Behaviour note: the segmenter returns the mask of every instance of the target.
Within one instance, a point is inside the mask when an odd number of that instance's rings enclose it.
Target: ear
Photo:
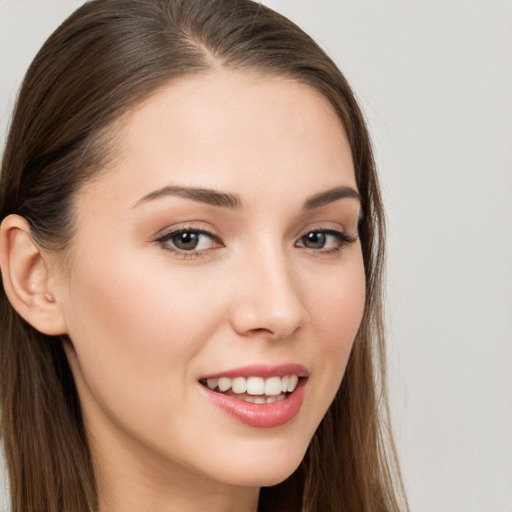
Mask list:
[[[0,265],[5,292],[14,309],[30,324],[39,331],[48,335],[59,335],[68,333],[66,322],[54,290],[55,285],[48,266],[49,254],[45,254],[42,249],[32,237],[28,223],[23,217],[16,215],[9,215],[3,221],[0,227]]]

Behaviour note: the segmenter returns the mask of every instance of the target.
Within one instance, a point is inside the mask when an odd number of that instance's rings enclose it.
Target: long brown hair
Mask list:
[[[250,0],[93,0],[83,5],[62,24],[42,47],[29,69],[20,92],[4,154],[0,186],[0,219],[14,212],[28,219],[34,239],[45,248],[62,252],[73,239],[73,199],[78,189],[107,163],[116,148],[115,121],[173,78],[202,72],[216,66],[285,77],[309,85],[324,95],[337,113],[349,140],[364,213],[359,230],[367,280],[364,316],[338,394],[317,431],[299,468],[283,484],[261,489],[259,511],[356,512],[399,511],[407,507],[397,463],[388,417],[382,309],[382,271],[384,263],[384,217],[370,141],[361,111],[344,76],[320,47],[295,24],[268,8]],[[59,338],[43,335],[28,324],[16,313],[3,292],[0,298],[0,388],[3,437],[9,472],[13,512],[81,512],[98,510],[97,488],[77,391]]]

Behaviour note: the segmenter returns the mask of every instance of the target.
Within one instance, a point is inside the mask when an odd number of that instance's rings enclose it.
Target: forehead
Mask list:
[[[104,175],[109,182],[110,191],[125,191],[132,195],[125,200],[135,201],[153,188],[158,188],[176,182],[180,185],[209,187],[249,195],[259,195],[264,189],[269,193],[284,194],[293,189],[308,189],[308,193],[338,185],[355,185],[355,181],[350,148],[341,122],[329,102],[318,92],[309,86],[282,77],[271,77],[254,73],[224,70],[216,70],[182,78],[164,86],[126,115],[118,125],[120,145],[119,157],[112,170]]]

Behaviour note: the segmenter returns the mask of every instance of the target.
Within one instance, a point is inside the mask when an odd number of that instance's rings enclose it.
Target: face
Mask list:
[[[226,485],[253,487],[275,484],[289,476],[301,461],[310,440],[337,392],[364,309],[365,278],[357,230],[360,208],[349,146],[340,122],[327,102],[311,88],[283,79],[226,71],[219,71],[182,79],[167,86],[129,114],[122,123],[120,155],[115,164],[82,189],[76,200],[76,233],[65,270],[56,271],[58,290],[70,340],[65,347],[78,388],[93,452],[107,474],[109,466],[157,479],[160,474],[185,476]]]

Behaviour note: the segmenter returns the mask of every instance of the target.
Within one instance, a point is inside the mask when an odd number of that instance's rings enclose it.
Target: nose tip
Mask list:
[[[274,340],[280,340],[291,336],[302,326],[298,316],[295,312],[280,310],[269,310],[265,311],[256,304],[245,304],[237,307],[233,319],[233,325],[237,333],[246,336],[262,334],[267,335]]]
[[[246,336],[264,335],[273,340],[280,340],[290,337],[306,323],[307,313],[300,295],[299,283],[290,276],[284,269],[280,269],[275,266],[270,272],[259,273],[253,269],[250,284],[246,282],[242,283],[242,292],[236,299],[232,314],[232,321],[233,327],[238,334]]]

